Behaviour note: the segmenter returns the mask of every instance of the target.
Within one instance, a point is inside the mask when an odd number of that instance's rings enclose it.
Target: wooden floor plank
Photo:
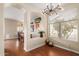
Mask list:
[[[20,43],[19,44],[17,48],[16,44],[17,40],[8,40],[6,41],[5,42],[5,56],[79,56],[79,54],[74,53],[60,48],[56,47],[50,47],[46,45],[33,50],[28,52],[24,51],[22,46],[20,46],[24,44],[22,42]],[[7,42],[7,43],[6,44],[6,42]],[[14,44],[13,45],[13,43],[14,43]],[[6,45],[7,45],[7,46],[6,47]]]

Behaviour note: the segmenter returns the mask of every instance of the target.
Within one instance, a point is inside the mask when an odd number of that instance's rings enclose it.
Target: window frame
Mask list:
[[[50,24],[53,24],[58,23],[60,25],[59,30],[58,38],[62,38],[62,27],[61,29],[62,23],[67,22],[74,21],[78,21],[79,22],[78,20],[67,20],[69,21],[64,21],[51,23],[48,23],[48,37],[52,37],[50,35]],[[78,38],[79,33],[79,29],[78,31],[79,27],[79,24],[77,22],[77,39],[79,42],[79,36]],[[65,39],[63,40],[67,40],[69,39]],[[70,40],[68,41],[72,41],[74,40]],[[75,39],[74,42],[76,42]]]

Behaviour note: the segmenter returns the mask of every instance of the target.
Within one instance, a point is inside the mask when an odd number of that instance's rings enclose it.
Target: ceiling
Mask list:
[[[12,8],[18,9],[18,14],[21,13],[19,14],[23,14],[20,12],[24,12],[23,11],[22,9],[25,7],[23,6],[28,6],[32,8],[35,8],[39,10],[42,10],[47,7],[45,6],[49,3],[6,3],[5,5],[6,9],[8,7],[14,7]],[[77,8],[78,9],[79,8],[79,4],[77,3],[62,3],[62,8],[63,6],[64,10],[69,10],[67,9],[72,10],[73,8]],[[58,3],[53,3],[55,5]],[[65,13],[67,14],[66,11]],[[16,12],[15,11],[15,13],[16,13]],[[72,12],[71,11],[71,13],[72,13]],[[75,13],[75,12],[74,11],[74,13]],[[14,16],[15,16],[15,15],[14,14]],[[17,11],[17,10],[16,10],[16,11]]]
[[[35,8],[39,10],[42,10],[47,7],[45,6],[49,4],[47,3],[6,3],[5,6],[11,6],[16,8],[20,10],[20,9],[24,8],[24,6],[34,7]],[[79,4],[77,3],[63,3],[60,5],[64,8],[68,8],[69,6],[69,8],[74,7],[78,7],[79,9]],[[59,3],[53,3],[53,5],[57,5]]]

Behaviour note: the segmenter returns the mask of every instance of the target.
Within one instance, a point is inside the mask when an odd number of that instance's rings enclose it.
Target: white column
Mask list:
[[[28,51],[29,47],[28,44],[29,46],[29,41],[28,41],[30,38],[30,12],[26,12],[24,15],[24,50],[27,51]]]
[[[3,28],[3,23],[4,25],[3,21],[4,23],[3,12],[3,4],[0,4],[0,56],[3,56],[4,54],[4,41]]]

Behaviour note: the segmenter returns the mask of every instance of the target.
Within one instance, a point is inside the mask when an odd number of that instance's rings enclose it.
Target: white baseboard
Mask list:
[[[17,40],[19,38],[16,37],[14,38],[9,38],[4,40]]]
[[[54,44],[54,46],[61,48],[66,50],[71,51],[75,53],[79,54],[79,51],[77,51],[64,47]]]
[[[27,50],[27,52],[28,52],[35,49],[45,45],[45,43],[41,43],[43,44],[40,44],[32,48]]]

